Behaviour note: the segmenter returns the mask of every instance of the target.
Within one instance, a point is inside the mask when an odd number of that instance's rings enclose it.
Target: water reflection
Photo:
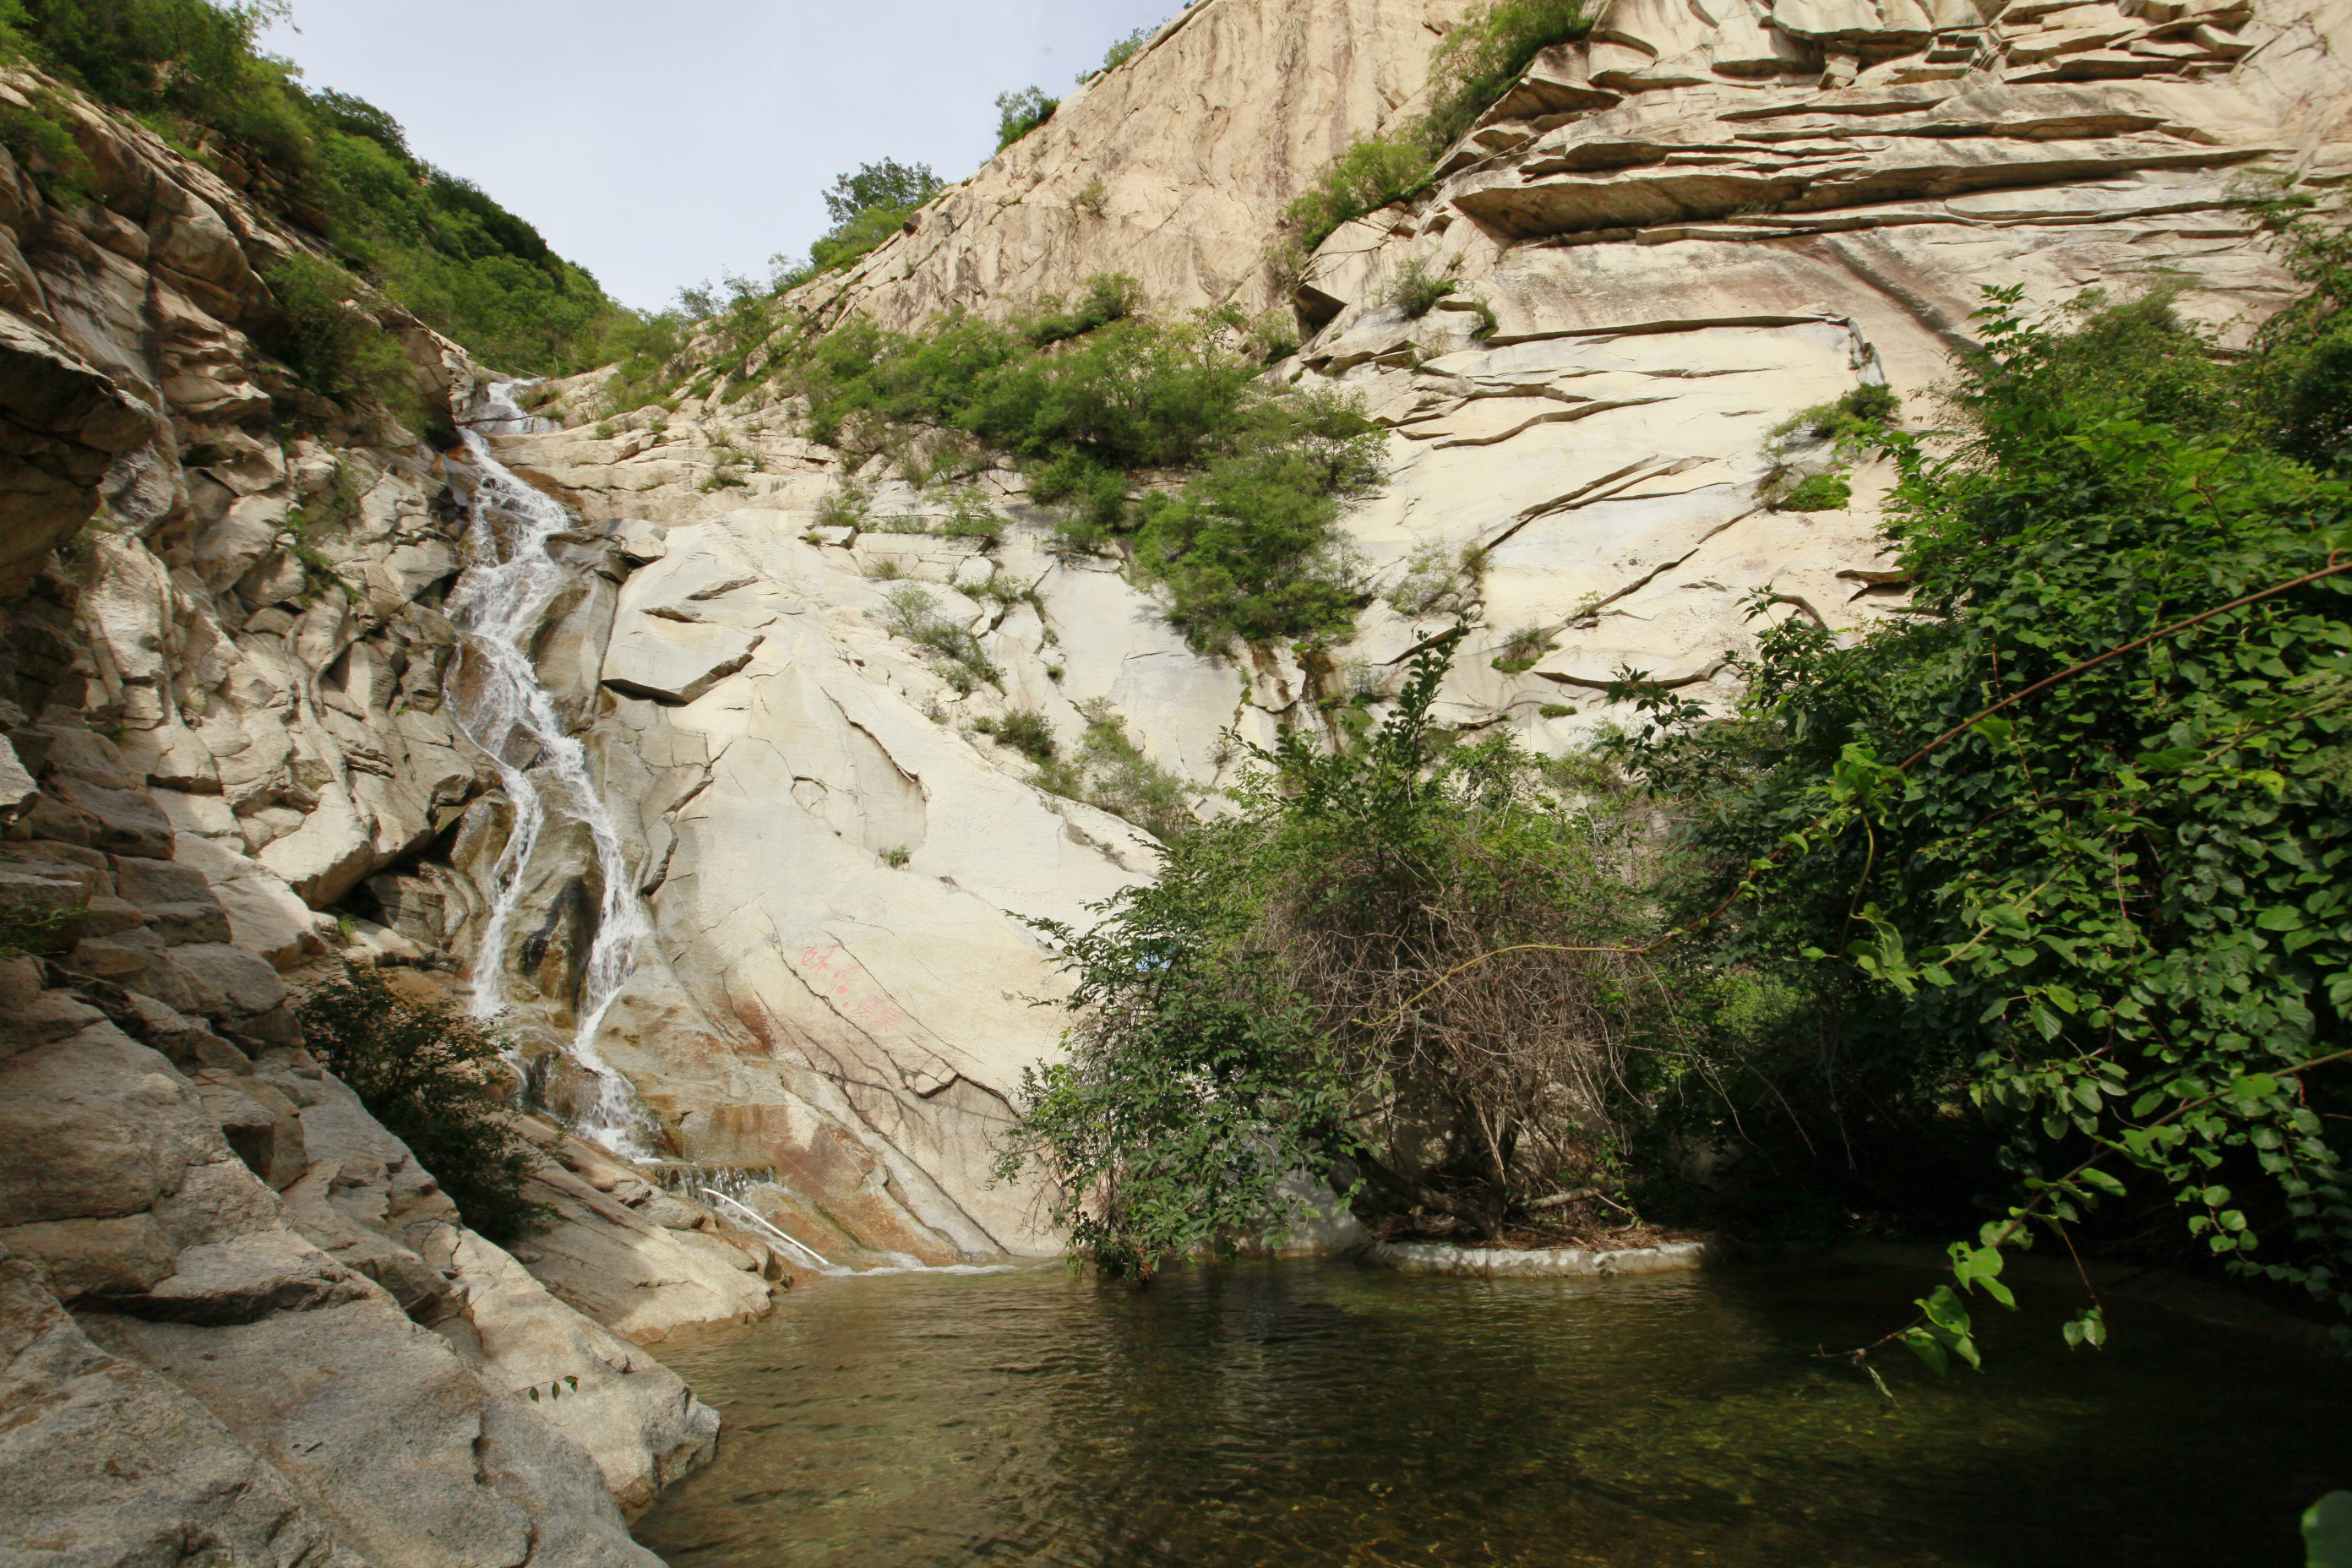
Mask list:
[[[792,1297],[772,1322],[662,1352],[729,1419],[719,1460],[641,1521],[639,1537],[679,1568],[787,1564],[1596,1564],[1913,1565],[2288,1564],[2300,1561],[2293,1519],[2313,1497],[2352,1480],[2346,1368],[2333,1360],[2124,1306],[2113,1309],[2120,1349],[2069,1355],[2043,1316],[1992,1326],[1988,1375],[1894,1375],[1897,1405],[1809,1351],[1874,1335],[1920,1281],[1890,1269],[1808,1268],[1607,1282],[1408,1279],[1344,1266],[1267,1265],[1176,1274],[1140,1296],[1048,1269],[996,1277],[826,1280]]]

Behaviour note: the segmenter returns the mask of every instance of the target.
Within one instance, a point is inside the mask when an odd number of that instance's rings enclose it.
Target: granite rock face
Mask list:
[[[989,1152],[1025,1065],[1054,1048],[1057,977],[1027,918],[1083,919],[1083,905],[1151,872],[1151,846],[1130,826],[1032,786],[1033,764],[988,735],[1013,710],[1041,714],[1067,757],[1106,714],[1210,812],[1241,742],[1323,721],[1326,700],[1393,690],[1411,648],[1465,616],[1474,629],[1442,694],[1442,719],[1558,752],[1608,719],[1603,692],[1620,669],[1719,703],[1727,658],[1788,616],[1848,632],[1901,608],[1905,585],[1881,551],[1878,504],[1892,475],[1864,463],[1839,510],[1776,510],[1774,477],[1828,471],[1841,455],[1782,424],[1866,384],[1890,386],[1920,427],[1988,285],[2022,282],[2032,307],[2162,285],[2188,314],[2244,332],[2292,287],[2241,201],[2264,181],[2328,194],[2352,168],[2352,79],[2330,45],[2352,22],[2341,0],[2126,6],[1821,0],[1692,6],[1618,0],[1585,43],[1550,48],[1444,159],[1423,196],[1341,226],[1314,254],[1292,298],[1307,338],[1274,377],[1355,394],[1388,432],[1388,484],[1346,520],[1369,596],[1354,642],[1305,659],[1279,646],[1197,655],[1113,563],[1052,553],[1017,473],[984,476],[1002,544],[939,536],[947,504],[804,438],[793,404],[718,395],[634,413],[602,406],[595,377],[555,388],[565,427],[492,438],[499,458],[606,531],[597,569],[619,585],[600,696],[579,710],[659,935],[598,1042],[685,1154],[759,1176],[764,1211],[805,1243],[930,1259],[1046,1247],[1030,1193],[989,1184]],[[1417,110],[1428,51],[1458,10],[1216,0],[1194,9],[858,265],[792,297],[821,322],[853,310],[901,328],[950,306],[1001,310],[1112,268],[1135,273],[1154,309],[1265,302],[1277,212],[1325,154]],[[970,636],[994,684],[918,644],[924,625]],[[1417,318],[1397,304],[1398,282],[1416,267],[1455,286]],[[852,482],[866,496],[862,529],[824,507]],[[1310,84],[1293,67],[1321,50],[1341,63]],[[1096,178],[1107,216],[1066,205]],[[1234,41],[1282,38],[1241,68]]]

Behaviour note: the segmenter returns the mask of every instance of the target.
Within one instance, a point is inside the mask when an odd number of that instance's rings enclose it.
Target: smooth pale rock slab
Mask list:
[[[667,619],[640,614],[617,629],[604,658],[602,674],[603,684],[625,694],[675,705],[690,704],[746,665],[764,639],[761,634],[732,626]]]

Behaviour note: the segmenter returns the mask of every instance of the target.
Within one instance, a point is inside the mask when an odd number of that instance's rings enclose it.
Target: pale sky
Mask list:
[[[657,309],[682,286],[731,270],[764,279],[772,253],[800,254],[828,226],[820,195],[837,174],[884,157],[927,163],[950,183],[971,173],[994,152],[995,96],[1034,84],[1061,97],[1116,38],[1174,14],[1178,0],[294,0],[294,32],[280,25],[265,35],[264,47],[300,64],[308,85],[354,93],[396,116],[419,156],[476,182],[629,305]]]

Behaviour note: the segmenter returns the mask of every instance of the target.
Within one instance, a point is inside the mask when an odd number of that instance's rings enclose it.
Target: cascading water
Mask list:
[[[490,875],[488,912],[477,952],[474,1012],[487,1018],[506,1006],[505,954],[530,862],[551,815],[579,822],[590,834],[604,890],[598,921],[582,977],[575,1031],[568,1055],[599,1084],[597,1104],[583,1117],[582,1132],[624,1155],[645,1158],[646,1112],[627,1079],[603,1061],[593,1044],[604,1019],[652,931],[612,818],[593,783],[583,745],[568,733],[526,650],[567,574],[547,549],[551,539],[574,526],[564,507],[518,479],[490,454],[484,434],[530,433],[544,426],[511,402],[517,383],[485,389],[486,409],[461,435],[479,478],[470,500],[469,562],[449,599],[450,615],[478,668],[458,687],[453,715],[459,728],[499,768],[512,811],[512,827]]]

